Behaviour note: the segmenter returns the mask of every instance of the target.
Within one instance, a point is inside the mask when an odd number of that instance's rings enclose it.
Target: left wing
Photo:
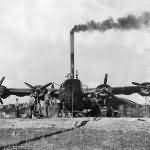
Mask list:
[[[26,89],[28,88],[21,88],[23,89],[19,88],[21,89],[11,88],[7,89],[9,95],[15,95],[20,97],[23,96],[27,96],[34,92],[36,92],[39,96],[44,94],[46,91],[48,86],[52,85],[54,83],[51,82],[44,85],[40,85],[34,86],[26,82],[23,82],[30,88]]]
[[[9,89],[8,90],[8,94],[11,95],[20,96],[18,97],[26,96],[30,95],[33,91],[32,89],[26,89],[28,88],[24,89],[26,88],[23,89],[11,88]]]

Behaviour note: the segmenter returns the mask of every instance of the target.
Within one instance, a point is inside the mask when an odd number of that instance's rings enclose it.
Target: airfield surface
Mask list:
[[[20,149],[30,149],[43,150],[41,149],[50,150],[134,150],[150,150],[150,118],[68,118],[64,119],[60,118],[53,118],[51,119],[0,119],[0,149]]]

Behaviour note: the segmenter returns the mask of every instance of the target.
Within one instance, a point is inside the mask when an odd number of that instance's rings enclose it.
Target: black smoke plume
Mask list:
[[[118,18],[116,21],[112,18],[110,18],[101,22],[96,22],[92,20],[86,24],[82,24],[76,25],[72,28],[71,33],[75,32],[79,32],[83,31],[81,32],[96,30],[102,32],[104,32],[111,29],[122,30],[141,29],[140,28],[144,27],[148,27],[150,24],[150,12],[146,12],[142,13],[142,15],[138,16],[136,16],[131,14],[127,16]]]

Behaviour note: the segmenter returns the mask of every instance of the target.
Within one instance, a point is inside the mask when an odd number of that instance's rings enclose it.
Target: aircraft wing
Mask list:
[[[111,87],[112,93],[114,95],[124,94],[127,95],[135,93],[140,93],[140,88],[137,86],[126,86],[122,87]],[[98,92],[98,89],[96,88],[91,88],[87,89],[83,89],[83,93],[86,94],[90,94]]]
[[[26,89],[28,88],[24,89],[26,88],[22,89],[11,88],[9,89],[8,90],[9,95],[15,95],[20,97],[25,96],[31,95],[30,94],[34,91],[31,89]]]
[[[124,87],[112,87],[112,94],[116,95],[119,94],[123,94],[127,95],[135,93],[140,93],[140,88],[137,86],[126,86]]]
[[[13,95],[21,97],[30,95],[33,91],[33,89],[21,88],[23,89],[19,88],[10,88],[8,89],[7,90],[7,95]],[[60,90],[56,89],[49,89],[47,90],[51,92],[49,93],[59,94],[60,92]]]

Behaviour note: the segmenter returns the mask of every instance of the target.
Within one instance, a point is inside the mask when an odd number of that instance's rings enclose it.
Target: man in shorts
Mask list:
[[[20,116],[19,104],[19,100],[20,99],[16,98],[16,102],[15,106],[16,110],[16,117],[19,118]]]
[[[45,114],[46,117],[50,116],[49,115],[50,101],[50,93],[48,91],[45,95],[44,100]]]
[[[33,118],[32,117],[34,114],[35,100],[34,95],[32,94],[30,95],[29,104],[29,118]]]

